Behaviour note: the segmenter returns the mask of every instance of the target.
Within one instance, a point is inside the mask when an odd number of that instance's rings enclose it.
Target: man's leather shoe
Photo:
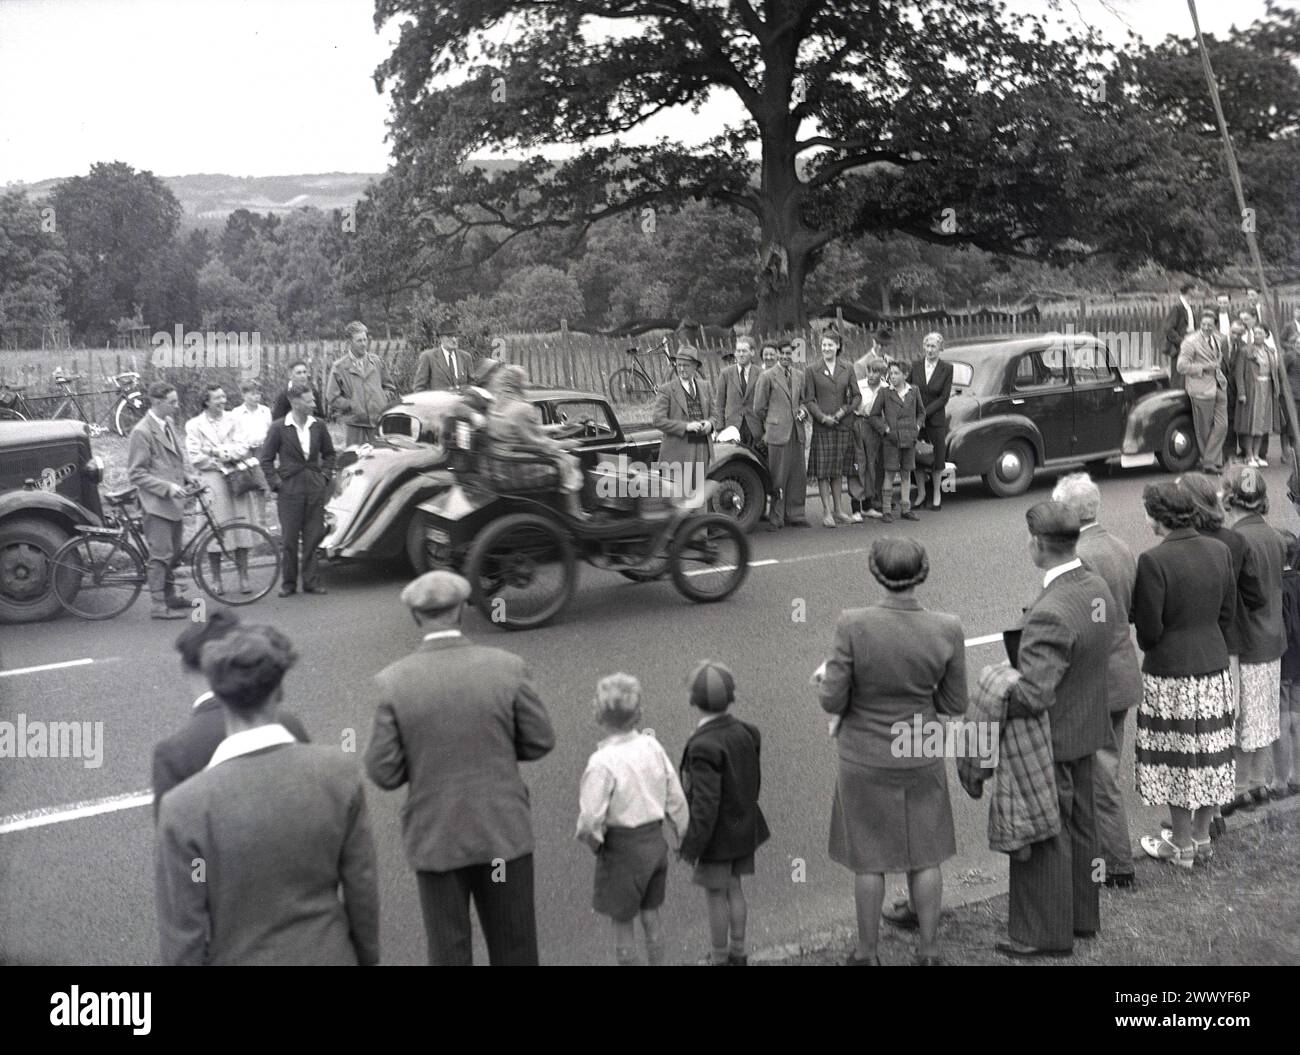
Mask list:
[[[190,599],[184,595],[176,594],[166,597],[166,607],[173,609],[190,609],[192,606]]]
[[[770,522],[765,523],[765,530],[769,532],[776,532],[782,530],[782,525]]]
[[[182,619],[187,618],[186,612],[176,608],[170,607],[165,604],[155,603],[151,609],[150,616],[154,619]]]
[[[318,586],[303,587],[302,592],[305,594],[327,594],[328,592],[327,588],[322,585],[316,585]]]
[[[1108,873],[1104,881],[1104,885],[1109,888],[1117,888],[1124,889],[1133,887],[1135,883],[1135,874],[1130,872],[1128,873]]]
[[[808,528],[812,526],[810,522],[806,520],[791,520],[787,522],[788,526],[795,528]]]
[[[1092,939],[1096,937],[1097,933],[1095,930],[1076,930],[1073,932],[1075,939]]]
[[[1061,958],[1071,956],[1074,950],[1058,950],[1042,949],[1009,940],[997,942],[995,947],[998,952],[1009,957],[1021,959],[1034,958]]]
[[[282,585],[279,590],[279,596],[284,597],[291,596],[297,592],[297,587],[294,585]]]

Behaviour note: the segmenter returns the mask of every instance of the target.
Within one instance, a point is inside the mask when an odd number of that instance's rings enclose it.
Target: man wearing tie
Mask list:
[[[1100,927],[1098,881],[1093,872],[1098,846],[1094,801],[1094,755],[1114,741],[1109,714],[1107,673],[1118,610],[1105,581],[1083,565],[1075,552],[1082,524],[1075,512],[1061,502],[1039,502],[1026,513],[1032,561],[1044,574],[1042,591],[1025,614],[1013,683],[1006,696],[1008,718],[1048,714],[1060,831],[1011,855],[1007,941],[997,943],[998,951],[1015,958],[1071,955],[1075,938],[1093,938]]]
[[[1227,428],[1227,383],[1221,339],[1216,332],[1217,316],[1211,308],[1201,312],[1200,330],[1184,339],[1177,360],[1177,370],[1185,379],[1185,385],[1192,407],[1194,427],[1201,453],[1201,471],[1216,474],[1221,471]]]
[[[1190,283],[1184,283],[1180,288],[1178,302],[1171,306],[1163,320],[1161,329],[1164,335],[1165,352],[1169,359],[1168,369],[1171,381],[1171,387],[1184,387],[1182,377],[1177,370],[1177,361],[1183,341],[1196,330],[1195,313],[1190,302],[1190,297],[1195,287]]]
[[[284,419],[273,422],[260,453],[261,467],[270,487],[278,495],[277,506],[281,527],[283,576],[280,597],[296,593],[299,577],[299,551],[302,546],[301,580],[304,593],[323,594],[328,592],[319,579],[317,550],[324,533],[324,509],[335,464],[335,448],[325,423],[312,415],[313,392],[306,382],[292,382],[287,390],[292,411]]]
[[[754,414],[761,427],[761,435],[768,448],[768,463],[774,492],[767,530],[775,531],[786,525],[793,527],[808,527],[805,510],[807,484],[803,434],[803,423],[807,415],[801,404],[805,381],[803,368],[792,364],[792,346],[787,343],[780,346],[777,364],[761,374],[755,385]]]
[[[157,381],[149,387],[150,409],[131,431],[128,452],[128,479],[136,487],[143,512],[143,528],[148,555],[147,578],[152,600],[151,618],[187,618],[190,601],[175,590],[174,570],[182,550],[184,499],[187,488],[198,484],[189,472],[184,443],[179,439],[172,423],[180,405],[178,390],[167,382]]]
[[[438,390],[455,390],[472,383],[472,362],[468,354],[458,349],[458,327],[454,320],[449,319],[439,324],[437,331],[438,347],[427,349],[420,354],[414,376],[413,391]]]
[[[749,447],[761,440],[761,426],[754,413],[753,401],[759,370],[753,364],[753,343],[749,337],[741,337],[736,340],[735,355],[736,363],[722,370],[719,383],[721,391],[719,398],[724,428],[736,427],[743,443]]]
[[[708,465],[712,457],[712,435],[718,428],[720,412],[709,384],[698,375],[704,362],[690,345],[681,345],[674,356],[677,374],[658,388],[652,414],[652,425],[664,433],[658,456],[659,472],[679,483],[685,496],[693,496],[704,483]]]

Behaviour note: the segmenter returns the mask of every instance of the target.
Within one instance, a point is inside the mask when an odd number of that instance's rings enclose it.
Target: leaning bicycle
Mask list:
[[[612,404],[621,405],[649,403],[655,396],[659,385],[652,377],[647,366],[641,361],[641,350],[634,346],[626,349],[626,354],[631,357],[633,366],[620,368],[608,378],[607,387]],[[661,341],[658,349],[666,361],[670,377],[675,367],[668,338],[664,337]]]
[[[147,584],[148,549],[143,536],[142,516],[135,487],[103,496],[108,512],[103,527],[78,526],[77,535],[62,545],[49,560],[54,592],[63,609],[84,620],[111,619],[130,608]],[[280,572],[280,542],[266,529],[246,521],[216,522],[203,487],[185,492],[187,498],[196,498],[205,523],[183,546],[177,565],[189,563],[195,583],[212,599],[228,605],[248,605],[264,597],[277,585]]]
[[[116,387],[88,392],[76,391],[75,384],[86,378],[79,374],[67,375],[57,368],[50,381],[59,391],[54,395],[28,396],[24,394],[28,386],[0,380],[0,420],[26,421],[42,419],[57,420],[67,418],[82,420],[90,426],[92,436],[99,436],[111,430],[126,438],[148,408],[138,372],[130,371],[107,377]],[[81,397],[115,394],[117,398],[103,419],[95,420],[87,413]]]

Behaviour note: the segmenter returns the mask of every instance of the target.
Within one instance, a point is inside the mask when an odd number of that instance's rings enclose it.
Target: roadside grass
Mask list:
[[[1300,810],[1272,807],[1258,823],[1235,828],[1215,843],[1215,856],[1208,866],[1188,873],[1144,858],[1137,863],[1137,885],[1126,891],[1101,889],[1102,930],[1094,940],[1077,940],[1072,958],[1014,961],[996,952],[993,945],[1006,937],[1007,895],[963,906],[944,914],[939,935],[941,955],[949,965],[1073,965],[1080,966],[1297,965],[1300,961]],[[882,965],[909,965],[914,959],[916,936],[883,924],[879,952]],[[843,962],[853,947],[851,936],[839,943],[777,961],[782,965],[835,965]],[[851,885],[845,877],[846,904],[851,904]]]

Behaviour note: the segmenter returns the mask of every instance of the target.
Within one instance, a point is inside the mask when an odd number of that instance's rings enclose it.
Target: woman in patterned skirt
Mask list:
[[[1230,526],[1246,543],[1262,585],[1266,603],[1246,612],[1241,622],[1241,686],[1236,728],[1236,793],[1231,807],[1223,809],[1225,815],[1236,809],[1250,809],[1267,800],[1266,786],[1271,744],[1280,737],[1279,699],[1281,658],[1286,646],[1282,610],[1282,570],[1285,564],[1285,544],[1279,533],[1263,519],[1269,508],[1264,475],[1254,467],[1233,466],[1223,479],[1223,501]]]
[[[1149,525],[1162,542],[1139,555],[1131,615],[1143,652],[1143,698],[1138,708],[1135,756],[1137,789],[1146,805],[1170,805],[1172,823],[1170,831],[1142,838],[1141,846],[1150,856],[1190,870],[1198,856],[1205,861],[1210,853],[1209,831],[1215,805],[1231,802],[1234,786],[1234,739],[1232,686],[1224,634],[1236,618],[1236,588],[1231,554],[1225,543],[1199,535],[1194,527],[1196,508],[1190,494],[1171,479],[1147,485],[1142,495]]]
[[[852,517],[841,509],[843,478],[852,474],[854,435],[852,415],[861,402],[861,396],[852,367],[840,358],[841,337],[832,331],[821,338],[821,362],[806,369],[803,402],[813,420],[813,431],[809,455],[808,476],[817,482],[824,514],[822,524],[829,528],[853,522]]]

